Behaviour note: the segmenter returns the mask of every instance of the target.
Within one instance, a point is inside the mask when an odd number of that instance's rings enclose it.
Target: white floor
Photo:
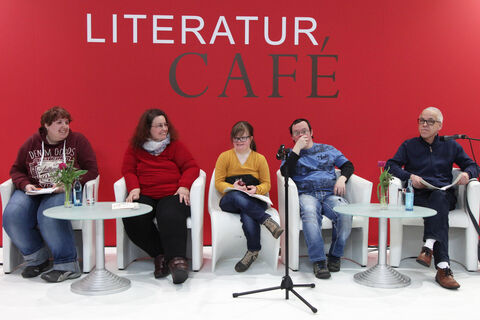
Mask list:
[[[342,260],[342,270],[327,280],[318,280],[313,276],[308,258],[301,258],[300,272],[289,272],[295,283],[315,283],[315,288],[297,288],[298,293],[318,309],[318,313],[314,314],[292,293],[289,300],[285,300],[285,291],[280,290],[233,298],[232,293],[280,285],[285,268],[281,263],[276,273],[272,273],[265,264],[257,261],[245,274],[238,274],[233,270],[234,260],[220,262],[215,273],[211,272],[209,247],[204,250],[206,258],[201,272],[190,273],[190,277],[183,285],[174,285],[169,277],[159,280],[153,279],[153,264],[151,260],[133,262],[125,271],[117,271],[115,249],[107,247],[106,268],[132,281],[132,288],[120,293],[101,296],[84,296],[70,292],[71,281],[55,284],[48,284],[38,277],[34,279],[22,279],[19,268],[13,274],[4,274],[0,265],[0,315],[1,319],[168,319],[176,320],[185,319],[304,319],[315,317],[326,319],[457,319],[465,318],[478,319],[480,298],[480,272],[468,272],[460,265],[453,263],[452,267],[456,279],[461,285],[460,290],[452,291],[441,288],[434,281],[434,269],[421,267],[412,259],[403,260],[400,271],[412,278],[412,285],[398,289],[381,289],[358,285],[353,279],[354,274],[365,269],[347,260]],[[369,254],[369,267],[375,264],[377,256],[375,250]],[[3,260],[0,248],[0,262]]]

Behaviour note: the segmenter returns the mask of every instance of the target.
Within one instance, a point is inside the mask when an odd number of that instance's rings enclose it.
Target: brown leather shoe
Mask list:
[[[437,283],[438,283],[443,287],[447,289],[458,289],[460,286],[456,280],[454,279],[453,274],[450,268],[446,268],[442,269],[438,269],[437,272],[435,279]]]
[[[419,255],[416,259],[417,262],[422,265],[426,267],[430,267],[432,258],[433,252],[432,250],[424,246],[423,246]]]
[[[163,255],[159,255],[154,258],[154,267],[155,265],[154,273],[154,277],[157,278],[161,278],[166,277],[169,273],[169,269],[166,263],[165,256]]]
[[[180,284],[184,282],[188,277],[188,263],[186,259],[182,257],[174,257],[169,261],[168,266],[172,275],[173,283],[176,284]]]

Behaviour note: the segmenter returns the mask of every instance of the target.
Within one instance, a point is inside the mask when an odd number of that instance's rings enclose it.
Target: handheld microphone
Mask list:
[[[460,139],[467,139],[468,137],[467,135],[461,134],[454,134],[456,135],[446,136],[440,136],[439,139],[441,141],[446,141]]]

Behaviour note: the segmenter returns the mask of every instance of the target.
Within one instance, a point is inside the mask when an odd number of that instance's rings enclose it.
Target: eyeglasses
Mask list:
[[[234,137],[233,140],[235,142],[245,142],[252,136],[244,136],[240,137]]]
[[[159,124],[153,125],[150,127],[155,128],[168,128],[168,123],[161,123]]]
[[[303,130],[295,131],[292,132],[293,136],[296,136],[305,135],[311,131],[308,129],[301,129]]]
[[[425,123],[429,126],[433,126],[436,122],[441,123],[441,121],[439,121],[432,119],[426,119],[421,118],[417,119],[417,121],[419,125],[424,125]]]

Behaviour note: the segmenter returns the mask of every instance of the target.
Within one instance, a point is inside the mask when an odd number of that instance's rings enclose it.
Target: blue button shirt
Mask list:
[[[300,150],[299,159],[296,165],[295,170],[291,177],[297,186],[299,193],[311,193],[321,191],[329,193],[333,193],[333,189],[336,181],[335,167],[340,167],[348,161],[349,161],[341,152],[332,146],[324,144],[314,143],[312,148]]]

